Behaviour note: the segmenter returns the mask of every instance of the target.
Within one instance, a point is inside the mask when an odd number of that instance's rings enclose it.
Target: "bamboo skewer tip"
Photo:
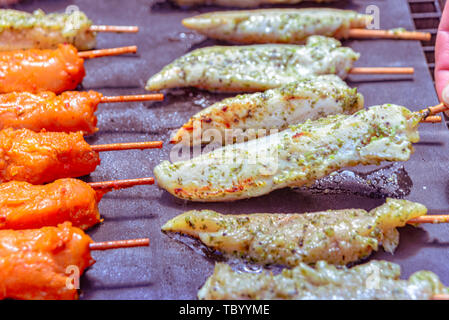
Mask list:
[[[90,187],[96,190],[107,189],[121,189],[128,188],[140,185],[153,185],[155,182],[154,178],[150,177],[146,177],[148,178],[129,179],[117,180],[108,181],[94,182],[87,183],[91,186]]]
[[[95,251],[106,250],[123,248],[138,247],[149,246],[150,244],[150,239],[148,238],[141,238],[141,239],[119,240],[114,241],[94,242],[89,245],[90,250],[97,250]]]
[[[161,141],[150,141],[148,142],[142,142],[122,143],[106,144],[96,145],[92,145],[91,147],[93,151],[100,152],[111,151],[130,150],[134,150],[155,149],[159,149],[163,147],[163,142]]]
[[[427,32],[409,31],[382,30],[370,29],[363,29],[355,28],[349,30],[348,37],[351,38],[360,38],[364,39],[371,38],[390,39],[401,40],[410,40],[431,41],[431,34]]]
[[[108,56],[114,56],[129,53],[136,53],[138,48],[136,47],[138,46],[127,46],[125,47],[110,48],[104,49],[99,49],[86,51],[78,52],[78,56],[81,58],[85,59],[89,59]]]
[[[350,75],[351,74],[398,74],[405,75],[414,74],[414,68],[412,67],[354,67],[349,70]]]
[[[97,32],[106,32],[125,33],[136,33],[140,30],[138,26],[124,26],[104,25],[92,25],[89,29],[90,31]]]

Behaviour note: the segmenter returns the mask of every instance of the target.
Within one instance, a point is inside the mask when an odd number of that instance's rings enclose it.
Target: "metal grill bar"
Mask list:
[[[416,29],[420,31],[432,33],[431,41],[422,41],[422,46],[432,78],[434,78],[435,58],[435,44],[437,31],[444,5],[447,0],[408,0],[408,1]]]

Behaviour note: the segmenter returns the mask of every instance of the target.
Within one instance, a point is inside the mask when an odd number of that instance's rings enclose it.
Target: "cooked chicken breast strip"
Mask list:
[[[198,298],[208,300],[235,300],[239,299],[250,300],[271,300],[275,299],[292,300],[409,300],[427,300],[438,294],[448,294],[449,290],[440,281],[437,275],[429,271],[420,271],[412,274],[408,280],[400,280],[401,272],[399,265],[385,261],[373,261],[350,268],[338,268],[323,261],[319,261],[314,268],[303,263],[291,270],[285,269],[279,275],[274,275],[265,271],[261,273],[243,273],[233,271],[229,265],[222,263],[216,264],[214,272],[198,292]]]
[[[165,161],[158,165],[154,171],[159,186],[179,198],[194,201],[229,201],[260,196],[285,187],[297,187],[311,184],[316,180],[344,167],[362,164],[378,164],[383,161],[407,161],[413,151],[412,143],[419,142],[418,125],[424,115],[418,113],[414,113],[403,107],[388,104],[359,111],[352,115],[336,115],[314,121],[309,121],[272,135],[242,143],[226,146],[201,155],[192,159],[173,163]]]
[[[343,39],[348,37],[349,30],[353,28],[366,28],[371,22],[373,16],[357,13],[356,11],[325,8],[308,8],[306,9],[269,9],[211,12],[184,19],[182,23],[186,27],[203,34],[210,38],[248,44],[259,43],[290,43],[294,44],[304,43],[309,36],[319,35]]]
[[[393,253],[399,242],[399,234],[396,228],[404,226],[410,219],[425,215],[427,210],[423,205],[405,200],[388,199],[385,204],[368,212],[361,209],[352,209],[300,214],[270,214],[224,215],[210,210],[196,211],[189,211],[176,217],[168,222],[162,227],[163,231],[177,232],[197,238],[208,247],[219,251],[231,257],[236,257],[253,262],[266,265],[275,264],[291,267],[298,265],[302,262],[312,264],[322,260],[338,265],[345,265],[367,257],[382,244],[387,252]]]
[[[69,14],[65,13],[56,13],[46,14],[41,10],[37,10],[32,13],[8,9],[0,9],[0,50],[4,51],[9,50],[30,49],[34,48],[41,49],[55,49],[60,44],[68,43],[73,45],[80,50],[86,50],[94,48],[96,44],[96,33],[89,30],[92,23],[82,11],[75,11]]]
[[[197,49],[179,58],[165,67],[161,71],[150,78],[145,86],[147,90],[159,90],[180,87],[194,87],[211,91],[228,92],[246,92],[261,91],[281,86],[307,77],[328,74],[335,74],[342,78],[346,77],[354,62],[359,58],[359,54],[347,47],[342,47],[338,40],[321,36],[308,37],[307,44],[303,46],[297,45],[268,44],[264,45],[240,46],[216,46]]]
[[[180,6],[208,5],[212,5],[230,7],[241,7],[243,8],[256,7],[263,4],[296,4],[304,2],[327,3],[331,3],[339,0],[247,0],[243,1],[231,0],[171,0]]]
[[[262,137],[272,129],[285,130],[290,125],[301,123],[309,119],[315,120],[327,115],[342,114],[351,114],[363,108],[363,96],[357,93],[357,88],[352,89],[342,80],[333,74],[309,78],[291,83],[285,86],[260,93],[241,95],[218,102],[194,115],[172,138],[172,142],[180,142],[187,145],[193,145],[208,144],[211,132],[223,138],[216,142],[227,144]]]

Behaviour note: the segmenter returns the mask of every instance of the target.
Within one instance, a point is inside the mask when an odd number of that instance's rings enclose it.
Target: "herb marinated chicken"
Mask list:
[[[245,299],[272,300],[277,299],[290,300],[429,300],[435,295],[449,293],[448,289],[440,281],[437,275],[429,271],[420,271],[415,273],[407,280],[400,280],[401,271],[399,265],[385,261],[372,261],[365,264],[349,268],[344,267],[338,268],[323,261],[319,261],[314,268],[303,263],[290,270],[284,269],[278,276],[268,272],[258,273],[243,273],[233,271],[229,265],[221,263],[216,264],[214,272],[198,292],[198,298],[208,300],[230,300]]]
[[[341,47],[341,43],[337,40],[321,36],[313,36],[308,38],[306,45],[302,46],[298,45],[273,44],[244,46],[216,46],[197,49],[179,58],[165,67],[161,71],[150,78],[146,85],[146,90],[159,90],[180,87],[194,87],[211,91],[228,92],[248,92],[261,91],[278,87],[307,77],[328,74],[335,74],[342,78],[346,77],[354,62],[359,58],[359,54],[347,47]]]
[[[275,89],[268,90],[262,93],[248,94],[226,99],[200,111],[179,129],[172,139],[172,142],[179,142],[189,145],[207,144],[211,138],[210,134],[213,130],[216,142],[227,144],[261,137],[265,135],[271,130],[285,130],[290,125],[301,123],[309,119],[315,120],[327,115],[342,114],[351,114],[363,108],[363,96],[357,93],[357,89],[348,87],[344,81],[333,75],[328,75],[304,79]]]
[[[37,48],[40,49],[55,49],[60,44],[68,43],[80,50],[86,50],[94,48],[96,43],[96,34],[89,29],[92,23],[82,11],[74,11],[71,13],[56,13],[46,14],[41,10],[37,10],[32,13],[8,9],[0,9],[0,51]]]
[[[418,125],[424,114],[414,113],[403,107],[390,104],[385,104],[356,112],[352,115],[335,115],[313,121],[309,120],[281,132],[243,143],[228,145],[188,160],[174,162],[164,161],[155,168],[154,172],[159,186],[179,198],[194,201],[229,201],[260,196],[285,187],[297,187],[312,184],[318,179],[347,166],[379,164],[383,161],[407,161],[414,150],[411,144],[419,141]]]
[[[367,257],[382,244],[386,251],[393,253],[399,242],[399,233],[395,228],[405,226],[409,220],[425,215],[427,211],[424,205],[404,200],[387,199],[386,203],[368,212],[362,209],[349,209],[300,214],[261,214],[239,215],[225,215],[209,210],[186,212],[167,222],[161,229],[165,231],[181,233],[198,239],[209,248],[220,251],[230,257],[237,257],[255,263],[266,265],[273,264],[294,267],[303,262],[310,264],[323,260],[335,265],[345,265]]]
[[[206,13],[183,20],[183,25],[211,38],[239,43],[251,44],[256,43],[304,43],[309,36],[319,35],[343,39],[348,37],[350,28],[366,28],[371,22],[373,16],[357,13],[356,11],[325,8],[309,8],[307,9],[264,9],[244,11],[226,11]]]

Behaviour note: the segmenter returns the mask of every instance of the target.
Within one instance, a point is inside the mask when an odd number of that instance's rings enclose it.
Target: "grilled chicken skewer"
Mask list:
[[[20,129],[24,128],[39,132],[43,129],[50,131],[61,132],[72,132],[81,131],[85,134],[92,134],[98,131],[97,124],[97,119],[94,114],[99,103],[134,101],[159,101],[163,100],[163,94],[155,94],[127,96],[108,97],[94,91],[83,92],[73,91],[67,91],[58,96],[52,92],[43,92],[35,94],[27,92],[15,92],[0,95],[0,130],[6,128]]]
[[[328,74],[335,74],[344,79],[349,72],[366,73],[380,72],[385,73],[406,73],[414,71],[407,68],[400,68],[362,69],[352,68],[354,62],[359,58],[359,54],[348,47],[342,47],[338,40],[321,36],[313,36],[308,38],[306,45],[302,46],[297,45],[273,44],[245,46],[216,46],[197,49],[179,58],[151,77],[146,84],[146,90],[159,90],[180,87],[194,87],[211,91],[226,92],[243,92],[261,91],[278,87],[307,77]]]
[[[73,227],[67,222],[56,227],[46,227],[39,229],[17,230],[0,230],[0,299],[54,300],[59,299],[66,300],[78,298],[77,288],[73,284],[73,278],[74,272],[79,272],[79,276],[96,261],[91,257],[91,250],[103,250],[111,248],[139,246],[149,246],[149,239],[140,239],[114,242],[94,243],[91,238],[80,229]]]
[[[277,4],[275,5],[284,4],[296,4],[304,2],[327,3],[333,3],[339,0],[246,0],[242,1],[232,0],[170,0],[180,6],[208,5],[222,6],[227,7],[240,7],[244,8],[255,7],[265,4]]]
[[[86,50],[93,49],[96,45],[96,32],[138,32],[138,27],[120,26],[96,26],[92,25],[92,21],[81,11],[74,11],[71,13],[54,13],[46,14],[41,10],[37,10],[32,13],[8,9],[0,9],[0,50],[4,51],[8,50],[29,49],[35,48],[40,49],[55,49],[60,44],[68,43],[74,46],[79,50]]]
[[[113,55],[136,52],[136,46],[88,51],[78,53],[77,49],[71,45],[59,45],[57,49],[36,49],[5,51],[0,52],[0,93],[17,92],[25,91],[34,93],[45,91],[51,91],[57,93],[75,89],[82,81],[85,75],[84,63],[84,59]]]
[[[210,38],[244,44],[265,43],[286,43],[297,44],[304,43],[309,36],[318,35],[333,37],[339,39],[346,39],[352,37],[376,37],[402,39],[430,40],[430,33],[399,31],[371,30],[366,29],[372,21],[372,16],[355,12],[357,11],[325,8],[310,8],[306,9],[269,9],[210,12],[182,20],[183,25],[200,33]]]
[[[435,299],[441,296],[447,296],[449,289],[443,285],[437,275],[429,271],[420,271],[412,274],[408,280],[400,280],[401,271],[399,265],[385,261],[373,261],[350,268],[342,267],[338,268],[323,261],[319,261],[313,268],[303,263],[290,270],[284,269],[281,274],[274,275],[265,271],[261,273],[245,273],[233,271],[229,265],[222,263],[216,264],[214,272],[198,292],[198,299],[215,300],[234,300],[241,299],[274,300],[278,299],[287,300],[392,300],[420,300]]]
[[[321,260],[337,265],[346,265],[368,257],[373,251],[377,251],[381,244],[387,252],[393,253],[399,242],[399,232],[395,229],[410,224],[417,224],[421,222],[440,223],[449,222],[449,216],[426,216],[427,211],[426,207],[420,204],[404,200],[387,199],[385,204],[368,212],[361,209],[351,209],[299,214],[261,214],[239,215],[223,215],[210,210],[196,211],[190,211],[180,215],[169,221],[161,229],[165,231],[176,232],[197,238],[208,247],[219,251],[231,257],[237,257],[253,262],[265,265],[273,264],[291,267],[304,263],[313,264]]]
[[[159,186],[179,198],[194,201],[210,202],[217,201],[229,201],[260,196],[285,187],[297,187],[311,184],[316,180],[342,168],[362,164],[378,164],[383,161],[407,161],[413,151],[412,143],[419,142],[418,124],[426,115],[422,113],[414,113],[403,107],[387,104],[359,111],[352,115],[335,115],[293,126],[286,130],[246,142],[222,147],[189,160],[172,163],[165,161],[154,168],[156,180]]]
[[[351,114],[362,109],[364,104],[362,95],[357,93],[357,89],[352,89],[342,80],[333,74],[324,76],[312,77],[260,93],[248,94],[226,99],[200,111],[179,129],[172,139],[174,143],[180,142],[187,145],[198,145],[210,142],[212,129],[221,140],[213,142],[228,144],[237,141],[241,142],[263,136],[272,130],[285,130],[290,125],[301,123],[309,119],[315,120],[327,115],[342,114]],[[232,131],[232,135],[226,134]]]
[[[92,172],[100,164],[99,151],[135,149],[162,148],[162,141],[125,144],[99,145],[90,146],[84,139],[82,132],[71,133],[55,132],[34,132],[27,129],[14,130],[12,129],[5,129],[0,131],[0,182],[4,182],[16,180],[29,182],[33,184],[41,184],[63,178],[83,176]]]
[[[6,183],[0,184],[0,229],[15,229],[13,230],[39,228],[47,226],[56,226],[61,223],[68,221],[74,226],[85,230],[101,222],[102,222],[98,208],[98,204],[104,195],[114,189],[125,188],[131,187],[135,185],[150,184],[154,184],[154,179],[150,178],[96,183],[86,183],[80,180],[67,178],[69,179],[61,179],[45,185],[33,185],[27,182],[11,181]]]

